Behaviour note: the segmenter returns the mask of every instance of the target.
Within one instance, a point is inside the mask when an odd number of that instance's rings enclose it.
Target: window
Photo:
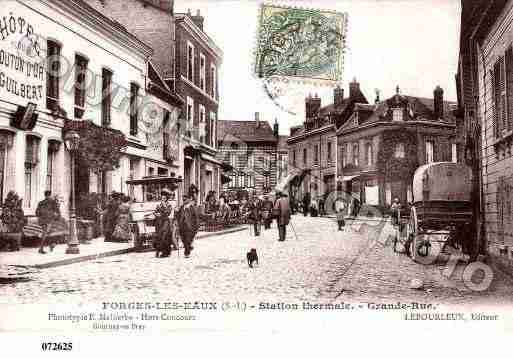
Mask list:
[[[493,82],[494,109],[493,128],[495,137],[500,137],[506,129],[505,122],[506,124],[506,90],[505,83],[504,58],[505,57],[501,56],[494,65],[493,68],[492,78]]]
[[[102,105],[101,109],[102,111],[102,126],[106,126],[110,125],[111,121],[111,112],[112,98],[111,94],[112,76],[112,72],[104,68],[102,71]]]
[[[392,199],[391,184],[390,182],[386,182],[385,185],[385,201],[387,205],[391,205]]]
[[[216,135],[217,137],[216,130],[217,126],[216,122],[216,113],[212,111],[210,113],[210,143],[206,143],[215,148],[216,146]]]
[[[199,107],[199,138],[200,142],[205,143],[206,137],[206,125],[205,112],[205,108],[204,106],[200,104]]]
[[[248,169],[253,169],[254,167],[254,153],[249,153],[248,151],[247,158],[247,165]]]
[[[426,163],[430,163],[434,162],[434,145],[433,141],[426,141]]]
[[[60,144],[58,142],[54,141],[49,141],[48,143],[47,154],[47,158],[46,181],[46,190],[51,191],[52,191],[53,187],[53,183],[55,168],[55,160],[58,150]]]
[[[356,144],[353,144],[353,162],[354,166],[358,166],[359,164],[359,147],[358,143],[354,143]]]
[[[238,187],[244,187],[244,176],[241,172],[238,177]]]
[[[264,188],[269,189],[270,187],[270,177],[267,173],[264,177]]]
[[[137,135],[138,131],[138,105],[137,101],[138,101],[139,86],[135,83],[131,83],[130,86],[130,135]]]
[[[204,92],[206,88],[205,78],[206,76],[206,67],[205,56],[202,54],[200,54],[200,87]]]
[[[505,53],[505,66],[506,74],[507,106],[507,130],[513,130],[513,94],[511,91],[513,88],[513,48],[509,47]]]
[[[166,109],[164,109],[164,114],[162,130],[162,142],[163,158],[166,160],[170,159],[170,141],[169,124],[170,112]]]
[[[366,153],[367,165],[370,166],[373,164],[373,148],[371,143],[367,143],[366,146]]]
[[[192,82],[194,82],[194,55],[195,57],[194,51],[195,53],[194,45],[191,44],[193,43],[187,42],[187,79]]]
[[[189,97],[187,97],[187,111],[186,116],[187,114],[186,123],[186,135],[191,138],[191,130],[193,126],[194,120],[194,102],[193,98]]]
[[[292,161],[294,168],[296,165],[296,151],[294,148],[292,155],[293,157]]]
[[[49,148],[48,147],[47,158],[47,167],[46,190],[48,191],[52,191],[53,178],[54,158],[54,152]]]
[[[38,177],[37,173],[39,160],[39,138],[32,136],[28,135],[26,138],[25,165],[25,189],[24,206],[30,208],[34,206],[37,196],[38,180],[37,182]]]
[[[305,147],[303,150],[303,161],[304,165],[307,165],[307,150]]]
[[[137,168],[138,160],[132,157],[130,157],[129,162],[129,179],[132,180],[137,178]],[[129,185],[128,187],[129,195],[131,198],[135,198],[135,186],[133,185]]]
[[[230,153],[230,165],[235,168],[236,166],[236,154],[234,153]]]
[[[59,103],[59,82],[60,62],[61,46],[55,42],[48,40],[47,43],[47,51],[48,61],[47,68],[49,69],[47,73],[47,98],[46,105],[48,109],[53,110],[57,110]]]
[[[391,111],[393,111],[393,121],[402,121],[403,119],[403,109],[401,108],[395,108]]]
[[[455,163],[459,162],[458,161],[457,149],[457,145],[456,143],[452,143],[451,146],[451,161]]]
[[[318,145],[315,145],[314,148],[314,164],[318,164],[319,158],[319,153],[318,149],[319,151]]]
[[[404,144],[402,143],[397,143],[395,147],[395,153],[394,157],[397,158],[405,158],[405,151]]]
[[[344,144],[341,148],[342,167],[345,167],[347,164],[347,152],[346,147]]]
[[[331,141],[328,141],[327,144],[327,160],[330,161],[332,160],[332,145]]]
[[[76,55],[75,58],[75,95],[75,118],[82,118],[84,111],[85,106],[86,84],[86,77],[88,62],[86,58],[80,55]]]
[[[217,99],[217,69],[215,65],[213,64],[211,64],[211,94],[214,99]]]

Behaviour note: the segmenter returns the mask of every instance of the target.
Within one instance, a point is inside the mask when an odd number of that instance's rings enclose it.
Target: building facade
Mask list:
[[[301,126],[291,128],[290,135],[287,141],[288,147],[288,170],[290,177],[289,194],[297,200],[302,199],[305,194],[309,192],[313,199],[329,193],[336,189],[337,168],[336,163],[337,146],[336,131],[347,120],[351,114],[355,103],[368,103],[360,88],[359,83],[355,80],[349,84],[349,96],[344,98],[344,91],[341,87],[334,88],[333,103],[323,107],[321,105],[321,98],[309,96],[305,101],[306,113],[305,123]]]
[[[513,214],[511,210],[513,179],[512,135],[513,131],[513,66],[513,2],[504,0],[488,1],[476,0],[474,1],[462,1],[459,64],[456,80],[458,93],[459,115],[465,122],[467,163],[472,166],[475,180],[474,192],[477,244],[481,253],[488,253],[511,272],[513,268]]]
[[[255,121],[226,121],[222,120],[218,122],[218,147],[219,151],[218,158],[223,162],[229,165],[230,171],[226,173],[227,181],[223,185],[223,192],[227,193],[243,191],[260,195],[271,192],[276,186],[278,171],[278,124],[276,120],[272,129],[268,122],[260,120],[258,112],[255,112]]]
[[[443,100],[443,90],[437,86],[434,92],[434,98],[430,99],[401,95],[398,86],[396,95],[382,102],[377,99],[374,104],[356,104],[353,112],[348,121],[337,130],[338,166],[342,190],[351,194],[365,204],[388,208],[391,204],[393,199],[397,198],[403,203],[413,202],[412,193],[413,174],[418,167],[427,163],[445,161],[457,162],[461,157],[463,145],[456,134],[456,120],[453,112],[457,105]]]
[[[149,59],[153,50],[124,28],[82,0],[62,2],[49,0],[44,2],[24,1],[9,1],[4,4],[13,15],[19,28],[0,26],[2,67],[0,75],[1,136],[2,140],[1,186],[0,191],[3,199],[9,190],[15,190],[23,199],[24,210],[27,215],[34,215],[37,204],[46,189],[61,197],[64,203],[63,210],[68,211],[71,188],[70,157],[62,142],[63,132],[73,129],[81,135],[81,153],[77,164],[75,189],[78,197],[93,192],[127,191],[126,181],[130,176],[132,166],[142,173],[152,166],[147,164],[150,159],[170,171],[162,153],[147,152],[149,140],[140,125],[142,110],[137,104],[152,95],[147,86],[153,81],[148,80]],[[118,165],[110,169],[91,167],[96,161],[83,147],[101,141],[121,138],[130,144],[119,153]],[[163,108],[176,115],[177,110],[161,102],[161,106],[154,106],[163,114]],[[140,159],[138,165],[131,166],[131,157]],[[81,162],[86,157],[89,161]]]
[[[222,62],[223,52],[203,30],[204,17],[198,12],[194,16],[189,13],[183,14],[175,14],[176,34],[175,48],[176,60],[174,84],[177,93],[184,99],[183,114],[185,121],[185,128],[183,141],[184,171],[184,180],[185,188],[192,184],[196,185],[199,190],[199,201],[203,202],[208,193],[214,191],[218,197],[221,187],[222,163],[216,159],[217,151],[217,136],[218,108],[220,100],[218,86],[218,72]]]
[[[169,176],[184,177],[183,162],[184,158],[178,125],[178,118],[185,102],[174,92],[175,64],[175,24],[173,14],[173,0],[102,0],[85,0],[95,9],[118,22],[125,29],[153,49],[152,58],[148,61],[144,95],[140,101],[139,123],[128,131],[128,142],[127,155],[121,162],[122,177],[119,181],[119,187],[122,191],[127,192],[138,201],[155,201],[161,196],[158,186],[146,187],[125,184],[126,180],[136,180],[145,178]],[[182,181],[177,190],[177,196],[179,200],[184,190]]]

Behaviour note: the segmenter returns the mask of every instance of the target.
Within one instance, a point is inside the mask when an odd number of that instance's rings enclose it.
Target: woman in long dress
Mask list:
[[[155,218],[155,229],[156,229],[154,241],[154,245],[156,252],[156,257],[167,257],[171,254],[171,246],[177,247],[173,239],[173,229],[171,219],[172,214],[174,213],[174,209],[172,203],[170,202],[171,192],[165,188],[161,193],[161,202],[154,211]]]
[[[122,196],[122,202],[119,206],[116,215],[116,223],[114,231],[112,235],[113,240],[117,242],[127,242],[131,239],[131,235],[129,223],[130,211],[130,197],[126,196]]]

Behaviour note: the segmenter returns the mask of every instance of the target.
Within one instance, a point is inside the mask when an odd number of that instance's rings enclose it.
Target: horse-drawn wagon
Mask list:
[[[472,256],[471,250],[474,233],[472,229],[473,219],[473,211],[471,198],[472,184],[472,173],[470,168],[463,164],[448,162],[439,162],[423,165],[416,170],[413,180],[413,200],[405,230],[406,234],[405,248],[407,253],[416,261],[421,261],[423,257],[433,255],[432,251],[443,251],[445,246],[450,245],[459,249],[464,253]],[[438,246],[434,249],[434,245]]]

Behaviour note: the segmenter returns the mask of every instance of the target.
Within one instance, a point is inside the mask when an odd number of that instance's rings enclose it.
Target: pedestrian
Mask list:
[[[190,188],[189,192],[184,198],[184,202],[178,211],[177,216],[178,231],[184,246],[184,252],[185,258],[189,258],[191,252],[193,248],[192,244],[199,228],[199,220],[196,207],[196,198],[197,192],[192,188]]]
[[[322,195],[319,199],[319,216],[324,216],[325,214],[325,201],[323,196]]]
[[[305,217],[307,216],[309,211],[311,198],[309,192],[307,192],[303,197],[302,205],[303,207],[303,212]]]
[[[338,200],[336,203],[336,216],[337,220],[338,228],[339,231],[343,231],[343,227],[345,226],[345,220],[344,215],[345,217],[345,202],[342,200]]]
[[[391,206],[392,222],[393,225],[398,225],[399,223],[399,213],[401,209],[401,204],[398,198],[395,198]]]
[[[129,242],[131,238],[131,233],[129,224],[130,218],[130,197],[124,195],[120,195],[121,202],[118,208],[116,215],[116,224],[113,232],[111,237],[112,241],[117,242]]]
[[[103,214],[104,222],[104,241],[108,242],[112,242],[112,235],[114,231],[117,221],[118,208],[120,204],[120,193],[112,192],[110,199]]]
[[[262,216],[262,206],[260,201],[256,196],[252,196],[248,202],[248,217],[250,224],[253,228],[253,232],[255,236],[259,236],[260,232]]]
[[[53,225],[60,217],[60,213],[59,206],[56,200],[51,197],[51,191],[46,190],[44,193],[45,199],[39,202],[36,211],[36,215],[38,218],[39,225],[43,228],[43,232],[38,252],[42,254],[47,254],[44,250],[45,245],[49,244],[50,251],[53,251],[55,244],[51,239],[52,237],[49,235]]]
[[[268,229],[271,228],[272,218],[273,203],[272,202],[269,198],[270,197],[266,195],[265,197],[264,195],[263,208],[263,213],[264,229]]]
[[[173,236],[172,218],[174,213],[174,209],[170,199],[172,195],[171,191],[167,189],[163,189],[161,192],[161,201],[154,211],[155,219],[155,229],[154,242],[153,244],[156,251],[156,257],[169,257],[173,247],[177,249],[176,241],[175,243]]]
[[[279,241],[285,241],[286,237],[286,227],[290,221],[291,215],[289,202],[286,194],[282,192],[277,192],[277,199],[274,206],[274,210],[277,221],[278,232],[279,236]]]
[[[311,202],[310,207],[310,213],[311,217],[317,217],[318,215],[318,204],[317,199],[314,198]]]

